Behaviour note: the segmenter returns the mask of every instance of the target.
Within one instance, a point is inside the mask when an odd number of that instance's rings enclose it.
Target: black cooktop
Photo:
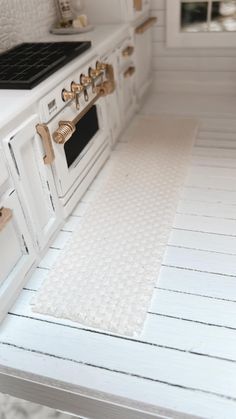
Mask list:
[[[0,55],[0,89],[31,89],[47,78],[48,76],[91,47],[91,41],[86,41],[84,42],[65,42],[43,43],[23,43],[1,54]]]

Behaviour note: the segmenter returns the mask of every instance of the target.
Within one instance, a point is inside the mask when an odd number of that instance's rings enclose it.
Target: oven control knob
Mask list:
[[[69,91],[65,89],[63,89],[62,92],[61,97],[62,95],[62,99],[65,103],[66,102],[75,98],[75,93],[73,91]]]
[[[87,76],[83,74],[81,74],[80,77],[80,84],[85,87],[89,86],[92,82],[92,80],[90,76]]]
[[[107,64],[99,61],[97,61],[96,65],[96,69],[101,72],[105,71],[107,67]]]
[[[80,93],[83,92],[84,88],[81,84],[75,83],[77,82],[72,81],[71,84],[71,91],[74,92],[75,96],[75,99],[76,109],[78,109],[79,111],[80,107]]]
[[[83,87],[82,85],[77,83],[73,81],[71,83],[71,91],[78,94],[82,92],[83,91]]]
[[[96,67],[95,69],[90,67],[89,70],[89,76],[91,79],[95,79],[99,77],[101,73],[100,70],[99,71]]]
[[[61,121],[60,120],[58,129],[53,133],[53,140],[58,144],[63,144],[69,140],[73,134],[75,132],[76,128],[74,123],[70,121]]]

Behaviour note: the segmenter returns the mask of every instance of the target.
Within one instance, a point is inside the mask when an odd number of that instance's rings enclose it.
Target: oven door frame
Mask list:
[[[47,125],[51,136],[53,149],[55,158],[51,166],[59,199],[65,198],[80,180],[83,177],[87,167],[91,162],[96,160],[97,157],[103,149],[109,145],[109,133],[108,126],[106,122],[106,111],[104,98],[100,97],[96,103],[98,121],[99,129],[93,138],[89,142],[85,148],[69,168],[68,166],[64,149],[64,145],[56,143],[53,139],[53,133],[57,130],[60,121],[73,121],[80,114],[81,110],[77,110],[73,101],[68,105],[55,117]]]

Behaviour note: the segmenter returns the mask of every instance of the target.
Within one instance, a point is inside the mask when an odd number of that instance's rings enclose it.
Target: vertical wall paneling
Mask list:
[[[165,43],[166,31],[166,0],[152,0],[152,15],[158,17],[158,21],[156,25],[153,29],[153,58],[154,80],[154,89],[158,92],[207,92],[217,94],[236,94],[236,50],[232,48],[167,48]]]

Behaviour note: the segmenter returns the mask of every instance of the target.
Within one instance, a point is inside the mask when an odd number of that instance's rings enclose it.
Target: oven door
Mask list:
[[[109,135],[106,120],[105,105],[104,101],[101,97],[93,106],[89,107],[86,112],[75,126],[75,131],[69,140],[62,144],[56,143],[53,139],[53,134],[58,128],[60,121],[72,121],[78,118],[80,111],[76,110],[74,103],[64,108],[64,110],[48,124],[49,131],[51,135],[53,148],[55,156],[52,166],[55,182],[59,198],[63,199],[67,201],[73,192],[86,176],[91,168],[102,153],[106,151],[106,155],[110,152],[109,141]]]

